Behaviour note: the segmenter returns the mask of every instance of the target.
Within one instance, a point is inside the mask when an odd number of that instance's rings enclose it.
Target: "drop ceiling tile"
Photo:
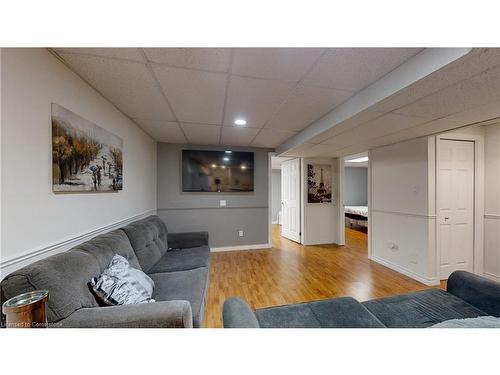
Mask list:
[[[220,134],[221,130],[221,126],[203,124],[181,123],[182,128],[188,139],[188,143],[193,144],[215,145],[219,143]]]
[[[65,53],[84,54],[105,57],[120,59],[130,60],[138,62],[144,62],[143,56],[137,48],[56,48],[53,50],[60,54]]]
[[[156,63],[170,65],[170,66],[204,70],[216,72],[228,72],[229,66],[231,49],[219,48],[145,48],[144,51],[148,59],[149,60]]]
[[[144,118],[169,121],[174,120],[174,118],[150,73],[144,64],[129,61],[75,54],[61,54],[61,56],[72,69],[120,109],[124,113],[133,118]]]
[[[231,76],[229,86],[224,123],[226,125],[233,125],[236,118],[245,118],[249,127],[263,127],[264,125],[284,101],[293,88],[292,84],[274,81],[252,78],[246,78],[235,76]]]
[[[356,92],[369,85],[400,65],[407,60],[422,50],[415,48],[335,48],[330,50],[324,55],[320,59],[314,68],[307,75],[302,82],[305,85],[313,85],[332,88],[348,90]]]
[[[486,71],[469,79],[460,82],[449,87],[396,110],[395,113],[418,116],[424,116],[434,119],[446,117],[465,111],[470,110],[490,102],[500,101],[500,66]]]
[[[222,115],[226,83],[226,75],[224,74],[198,71],[169,67],[162,65],[154,64],[153,67],[155,74],[177,117],[180,122],[185,122],[215,124],[220,124],[222,121]]]
[[[324,51],[323,49],[313,48],[236,48],[234,52],[232,72],[234,74],[262,78],[281,80],[291,82],[298,82]]]
[[[426,96],[481,73],[500,64],[500,49],[496,48],[488,49],[475,49],[471,52],[463,57],[447,65],[415,83],[375,105],[374,108],[379,111],[388,112],[412,103]]]
[[[343,157],[348,156],[353,154],[365,152],[371,149],[368,144],[362,144],[360,143],[358,144],[336,150],[332,153],[334,157]]]
[[[287,100],[280,108],[277,113],[266,126],[266,128],[280,129],[294,131],[299,131],[303,129],[314,121],[318,119],[343,102],[351,96],[351,92],[324,88],[299,86],[295,89]]]
[[[367,122],[361,125],[337,135],[321,143],[323,144],[344,145],[349,146],[358,142],[366,142],[371,139],[380,137],[427,122],[428,120],[418,117],[413,117],[405,116],[389,113]]]
[[[231,146],[249,146],[255,136],[259,130],[255,128],[241,127],[223,127],[222,132],[221,144]]]
[[[335,151],[342,147],[337,147],[330,145],[321,145],[308,143],[304,143],[300,145],[287,151],[280,156],[304,157],[308,158],[319,157],[332,157]]]
[[[491,119],[500,117],[500,101],[494,101],[471,109],[454,114],[448,117],[448,119],[459,122],[464,125],[470,124]]]
[[[286,131],[279,131],[271,129],[261,129],[260,131],[252,143],[252,146],[268,148],[274,148],[278,146],[297,133],[298,132]]]
[[[346,120],[339,123],[331,128],[316,136],[307,141],[311,143],[318,144],[324,142],[336,135],[341,133],[349,129],[349,128],[353,128],[366,122],[374,119],[383,115],[382,113],[370,111],[365,110],[351,117]]]
[[[148,133],[153,136],[156,140],[160,142],[173,143],[186,143],[187,141],[179,126],[176,122],[139,119],[135,118],[134,121],[138,124]]]
[[[301,157],[303,152],[304,153],[311,149],[314,145],[314,144],[309,143],[305,142],[293,148],[292,148],[281,154],[278,156],[291,157]]]
[[[446,119],[439,119],[415,126],[396,132],[372,139],[367,142],[370,148],[379,147],[404,141],[447,131],[455,129],[461,126],[460,123]]]

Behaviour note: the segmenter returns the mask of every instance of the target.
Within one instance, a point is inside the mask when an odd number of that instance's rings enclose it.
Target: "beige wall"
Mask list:
[[[58,245],[132,217],[156,210],[156,142],[123,114],[45,49],[3,49],[1,56],[1,112],[2,132],[1,144],[2,156],[2,193],[1,197],[2,213],[1,262],[3,272],[5,264],[19,257],[47,250],[58,251],[62,249]],[[56,195],[52,193],[51,164],[51,125],[50,114],[52,102],[60,104],[122,138],[124,143],[124,190],[118,193],[84,194],[70,194]]]

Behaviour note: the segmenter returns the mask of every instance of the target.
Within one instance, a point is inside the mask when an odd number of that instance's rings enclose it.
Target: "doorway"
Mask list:
[[[443,137],[437,139],[436,190],[436,210],[437,230],[436,235],[438,251],[439,276],[441,280],[448,278],[451,273],[457,270],[474,271],[474,244],[475,178],[475,142],[468,140],[448,139]]]
[[[300,171],[300,158],[286,157],[271,156],[270,189],[271,202],[270,209],[270,220],[271,224],[270,231],[276,235],[301,243],[301,194]]]
[[[301,192],[300,159],[296,157],[295,159],[287,160],[281,163],[281,235],[286,238],[299,243],[301,242]]]
[[[344,217],[343,219],[345,243],[348,245],[353,241],[364,243],[367,251],[367,240],[369,224],[368,187],[368,153],[362,153],[345,157],[343,163],[343,195],[342,193]]]

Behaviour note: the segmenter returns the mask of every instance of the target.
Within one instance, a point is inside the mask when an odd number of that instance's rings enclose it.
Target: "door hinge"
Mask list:
[[[301,232],[299,232],[299,236],[301,236]]]

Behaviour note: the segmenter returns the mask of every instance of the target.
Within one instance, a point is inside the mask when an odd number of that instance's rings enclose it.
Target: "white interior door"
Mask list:
[[[439,258],[439,267],[440,279],[447,279],[454,270],[462,270],[473,272],[474,239],[474,142],[439,139],[437,160],[437,242]]]
[[[301,185],[300,180],[300,158],[284,161],[281,165],[281,170],[282,182],[281,186],[282,192],[282,218],[281,235],[287,238],[300,243],[300,199],[301,195],[300,190]]]

